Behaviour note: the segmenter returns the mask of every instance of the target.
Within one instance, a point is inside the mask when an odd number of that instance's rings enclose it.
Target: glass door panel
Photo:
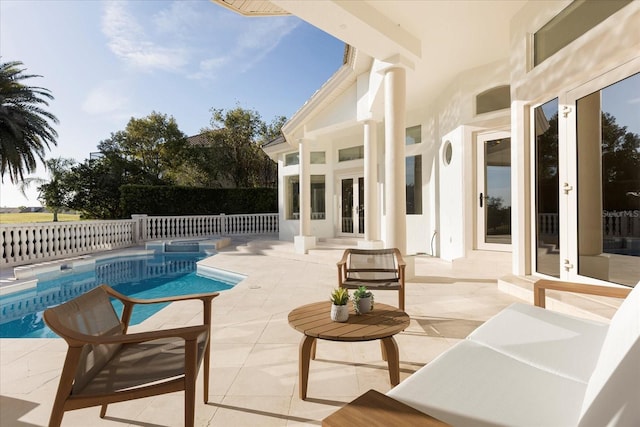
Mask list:
[[[594,91],[576,100],[577,191],[577,223],[578,275],[633,287],[640,279],[640,123],[637,119],[640,115],[640,105],[637,101],[640,93],[640,74],[636,74],[611,85]]]
[[[353,204],[354,200],[353,183],[353,178],[341,179],[341,219],[340,217],[341,225],[341,233],[351,234],[354,232],[353,215]]]
[[[364,182],[364,177],[358,177],[358,206],[357,210],[358,214],[358,227],[357,234],[364,234],[365,214],[364,195],[365,195]]]
[[[508,132],[496,132],[489,134],[483,134],[478,137],[477,216],[477,249],[483,249],[510,251],[511,247],[511,142]]]
[[[536,252],[535,256],[537,272],[543,274],[560,278],[560,238],[559,203],[559,162],[558,139],[558,99],[556,98],[534,109],[535,121],[535,184]]]
[[[365,216],[364,195],[364,177],[358,176],[345,177],[340,180],[341,195],[340,218],[340,234],[347,235],[360,235],[364,234],[364,220]]]

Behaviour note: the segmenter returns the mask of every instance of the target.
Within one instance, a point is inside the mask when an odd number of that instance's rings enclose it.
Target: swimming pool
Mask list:
[[[209,255],[202,253],[156,253],[150,255],[119,257],[97,261],[86,268],[39,275],[37,286],[5,295],[0,296],[0,338],[47,338],[56,336],[44,323],[43,312],[47,307],[58,305],[102,284],[107,283],[119,292],[129,296],[140,298],[156,298],[165,296],[226,290],[231,288],[240,281],[242,277],[231,274],[206,277],[202,275],[212,276],[209,269],[197,269],[197,262]],[[139,323],[166,307],[168,304],[137,305],[134,309],[131,321],[132,326]],[[122,305],[117,301],[112,301],[117,313],[121,313]]]

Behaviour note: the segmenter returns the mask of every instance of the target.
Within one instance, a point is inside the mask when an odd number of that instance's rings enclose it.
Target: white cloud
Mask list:
[[[205,59],[201,60],[199,64],[199,70],[191,74],[187,77],[194,79],[203,79],[212,78],[216,76],[220,70],[222,70],[228,64],[232,61],[232,58],[228,56],[220,56],[222,57],[217,57]]]
[[[89,92],[82,105],[82,110],[90,114],[117,114],[129,107],[129,99],[124,95],[118,91],[118,82],[107,82],[100,86],[95,88]]]
[[[108,39],[108,45],[111,51],[130,65],[143,70],[149,70],[158,69],[170,71],[178,71],[188,63],[188,51],[184,48],[179,46],[169,47],[161,46],[150,40],[143,28],[131,13],[126,9],[126,3],[118,2],[107,2],[103,19],[102,30]]]
[[[300,21],[292,18],[261,18],[251,19],[236,17],[234,21],[218,29],[218,34],[211,38],[224,47],[224,52],[217,56],[209,57],[201,60],[198,72],[191,74],[190,78],[215,78],[224,68],[238,72],[246,72],[254,67],[263,60],[265,56],[278,46],[282,39],[290,33],[299,25]]]
[[[233,72],[245,72],[254,67],[301,23],[294,17],[250,18],[241,17],[209,2],[193,2],[176,1],[169,3],[151,3],[163,9],[144,15],[150,10],[144,6],[149,3],[121,2],[106,2],[101,31],[107,36],[109,49],[129,65],[144,71],[161,70],[182,73],[191,79],[213,79],[220,75]]]
[[[252,25],[251,30],[243,33],[239,41],[238,46],[240,54],[247,57],[247,60],[243,67],[242,71],[246,71],[252,68],[258,63],[270,52],[277,47],[282,39],[295,29],[299,22],[288,19],[277,19],[272,22],[264,21],[258,25]]]
[[[192,33],[193,28],[198,28],[207,25],[206,19],[206,15],[194,9],[194,3],[185,1],[173,1],[169,8],[161,10],[152,17],[153,22],[157,31],[175,36],[190,37]],[[212,4],[206,4],[205,7],[217,7]]]

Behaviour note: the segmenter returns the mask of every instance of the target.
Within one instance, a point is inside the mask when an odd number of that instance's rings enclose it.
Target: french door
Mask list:
[[[341,192],[340,200],[341,200],[340,206],[339,231],[339,235],[359,236],[364,235],[364,217],[365,213],[364,198],[364,176],[347,176],[341,178],[339,187]]]
[[[640,91],[640,60],[635,60],[559,96],[536,108],[533,120],[535,124],[534,156],[535,221],[536,226],[534,260],[535,272],[564,280],[583,281],[594,283],[610,282],[633,287],[640,279],[640,156],[640,123],[637,119],[640,109],[637,96]]]
[[[477,136],[477,194],[476,207],[477,217],[476,248],[481,249],[507,251],[511,251],[511,141],[509,132],[493,132]]]

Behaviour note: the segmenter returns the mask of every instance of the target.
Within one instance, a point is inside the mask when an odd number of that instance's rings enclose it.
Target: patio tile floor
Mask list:
[[[302,336],[287,324],[287,314],[296,306],[328,298],[337,281],[335,263],[340,257],[344,247],[334,242],[325,244],[306,255],[295,254],[291,243],[262,239],[235,239],[234,244],[206,261],[208,265],[247,275],[246,279],[213,301],[212,368],[209,403],[203,405],[201,377],[197,388],[196,421],[197,426],[320,426],[321,420],[361,394],[372,388],[384,393],[391,389],[386,363],[381,361],[379,342],[352,343],[318,342],[317,359],[311,362],[307,402],[298,399],[298,345]],[[495,264],[487,263],[480,275],[470,269],[454,269],[450,263],[425,256],[416,256],[416,278],[408,281],[406,296],[406,310],[412,319],[409,329],[396,336],[400,352],[401,381],[467,335],[484,321],[517,299],[497,289],[497,277],[510,272],[495,270]],[[0,339],[0,427],[43,426],[47,424],[67,346],[61,339]],[[110,405],[105,419],[99,419],[99,407],[66,412],[62,426],[181,426],[183,422],[183,393],[172,394]],[[201,305],[197,302],[171,305],[134,329],[163,328],[196,323],[201,319]],[[376,301],[397,305],[397,292],[376,292]]]

